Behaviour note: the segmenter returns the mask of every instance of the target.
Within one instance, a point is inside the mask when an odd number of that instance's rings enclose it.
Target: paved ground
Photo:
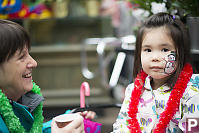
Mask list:
[[[112,126],[116,119],[119,112],[119,109],[117,108],[109,108],[111,109],[106,109],[104,110],[104,114],[103,116],[99,116],[96,120],[97,122],[102,123],[102,128],[101,133],[110,133],[112,130]]]

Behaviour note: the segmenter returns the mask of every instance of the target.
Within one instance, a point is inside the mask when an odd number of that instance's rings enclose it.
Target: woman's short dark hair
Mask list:
[[[135,59],[134,64],[133,77],[135,78],[142,68],[141,67],[141,49],[142,45],[143,37],[145,34],[147,29],[157,28],[160,27],[165,26],[169,33],[171,38],[173,41],[175,46],[176,52],[176,56],[177,62],[178,62],[176,71],[173,77],[176,80],[185,63],[190,61],[190,43],[188,31],[184,24],[178,19],[175,17],[167,13],[157,13],[159,14],[155,14],[148,18],[143,24],[138,32],[136,42]]]
[[[20,53],[26,46],[29,50],[30,48],[30,39],[28,34],[22,26],[14,22],[8,20],[4,20],[0,19],[0,64],[1,64],[6,61],[7,61],[14,55],[17,50],[20,50]]]

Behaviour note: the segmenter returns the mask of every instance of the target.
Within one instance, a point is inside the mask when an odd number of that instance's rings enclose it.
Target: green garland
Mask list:
[[[6,125],[11,133],[26,133],[26,132],[24,128],[21,124],[18,117],[14,114],[13,110],[8,98],[6,97],[4,93],[3,94],[1,88],[0,91],[0,112],[3,118]],[[42,126],[44,118],[42,114],[43,113],[42,108],[43,108],[43,104],[41,102],[38,107],[33,111],[34,122],[32,127],[29,133],[41,133],[42,131]],[[33,81],[33,87],[32,92],[36,93],[37,94],[42,95],[40,91],[39,85],[38,87]]]

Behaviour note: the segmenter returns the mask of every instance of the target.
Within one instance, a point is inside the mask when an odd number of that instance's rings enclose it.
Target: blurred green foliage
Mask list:
[[[127,0],[135,4],[138,4],[140,8],[144,9],[145,10],[149,11],[150,14],[152,14],[151,9],[151,3],[153,2],[160,3],[164,3],[166,4],[167,12],[173,15],[180,15],[178,16],[182,18],[188,16],[192,16],[194,17],[199,16],[199,0]]]

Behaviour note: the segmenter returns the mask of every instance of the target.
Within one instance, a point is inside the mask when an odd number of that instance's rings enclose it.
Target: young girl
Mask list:
[[[134,68],[134,77],[136,76],[134,83],[129,85],[126,89],[125,98],[117,119],[113,126],[113,133],[120,133],[139,132],[148,133],[160,133],[164,132],[171,133],[186,131],[186,118],[193,117],[199,117],[199,74],[193,74],[192,66],[189,63],[189,40],[187,31],[181,21],[176,18],[166,13],[159,13],[150,17],[142,26],[138,33],[136,44]]]

